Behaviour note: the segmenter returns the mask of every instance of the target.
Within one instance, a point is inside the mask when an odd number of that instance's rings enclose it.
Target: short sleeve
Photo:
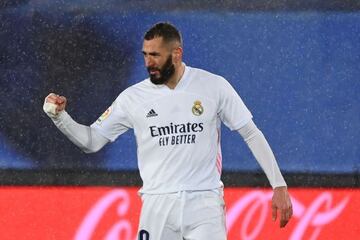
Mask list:
[[[239,95],[226,79],[221,78],[220,86],[218,88],[220,92],[219,95],[219,105],[218,113],[222,122],[231,130],[238,130],[246,124],[252,119],[252,114],[248,109]]]
[[[90,126],[93,128],[103,136],[113,142],[117,139],[117,137],[127,131],[128,129],[133,128],[133,124],[130,116],[127,111],[126,104],[126,98],[120,94],[119,96],[107,110]]]

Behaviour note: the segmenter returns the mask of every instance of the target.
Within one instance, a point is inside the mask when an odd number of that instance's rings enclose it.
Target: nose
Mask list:
[[[154,62],[152,58],[149,56],[145,56],[145,66],[148,67],[153,67],[154,66]]]

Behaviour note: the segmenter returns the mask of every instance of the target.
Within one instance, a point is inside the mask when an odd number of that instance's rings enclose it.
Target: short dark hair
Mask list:
[[[146,40],[151,40],[158,37],[162,37],[165,43],[166,42],[167,43],[175,41],[179,42],[181,46],[182,44],[182,39],[181,34],[175,26],[170,23],[166,22],[159,22],[154,25],[145,33],[144,38]]]

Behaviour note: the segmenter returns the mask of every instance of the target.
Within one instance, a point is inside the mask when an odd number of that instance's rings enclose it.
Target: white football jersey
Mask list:
[[[132,127],[136,136],[138,164],[141,177],[143,181],[143,186],[140,192],[154,194],[175,192],[185,190],[207,190],[222,187],[220,178],[222,166],[222,159],[220,143],[220,132],[221,121],[232,130],[237,130],[250,121],[252,116],[240,97],[228,82],[222,77],[203,70],[185,66],[185,72],[175,89],[171,89],[164,85],[156,85],[147,79],[124,90],[109,108],[91,127],[96,129],[99,133],[111,141],[115,141],[117,137]]]

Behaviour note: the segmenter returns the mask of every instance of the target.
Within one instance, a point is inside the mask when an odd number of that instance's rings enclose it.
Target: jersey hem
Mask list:
[[[138,193],[139,195],[148,194],[155,194],[153,195],[162,194],[170,194],[179,192],[184,191],[209,191],[218,189],[222,189],[224,186],[222,182],[221,182],[217,185],[219,186],[203,187],[190,187],[174,189],[162,190],[163,191],[153,190],[144,190],[143,188],[139,189]]]

